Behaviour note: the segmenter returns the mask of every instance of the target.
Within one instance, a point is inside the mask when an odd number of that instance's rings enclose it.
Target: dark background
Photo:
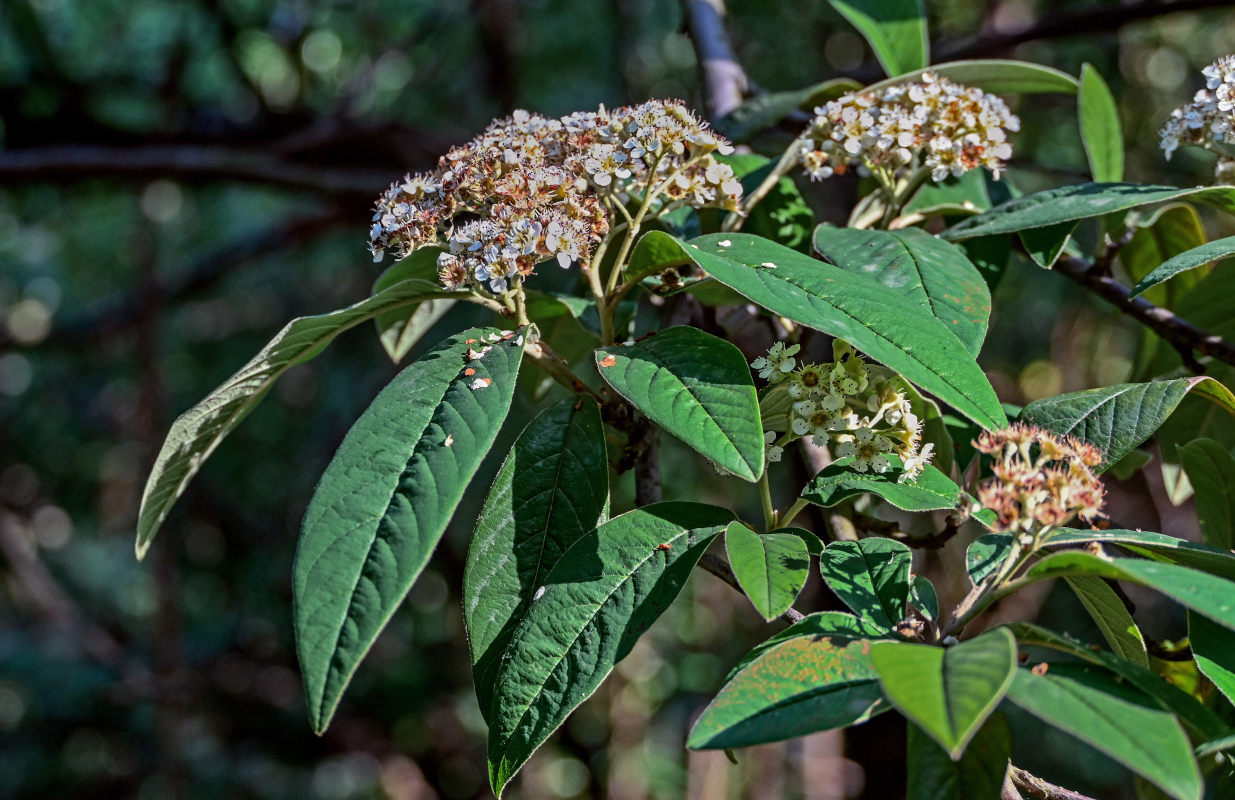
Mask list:
[[[466,798],[487,796],[483,726],[473,694],[458,595],[470,524],[498,458],[488,460],[431,564],[359,672],[332,728],[320,739],[308,729],[292,644],[289,576],[299,521],[315,481],[349,424],[395,371],[368,325],[342,337],[324,356],[287,374],[266,401],[223,445],[180,503],[145,563],[133,560],[134,521],[145,475],[170,421],[234,371],[291,317],[330,310],[364,298],[379,270],[365,252],[369,208],[380,189],[517,106],[550,114],[676,96],[703,110],[697,59],[676,1],[446,0],[359,2],[308,0],[0,0],[0,798]],[[676,605],[529,765],[512,797],[710,798],[844,797],[897,798],[903,790],[903,724],[890,714],[856,730],[741,753],[736,767],[718,753],[687,754],[682,745],[690,723],[741,653],[780,626],[763,626],[744,599],[700,572]],[[1025,58],[1075,73],[1089,60],[1106,76],[1121,103],[1130,180],[1188,185],[1210,181],[1210,160],[1187,151],[1164,163],[1155,133],[1165,115],[1203,85],[1198,69],[1235,48],[1235,13],[1226,2],[1128,3],[945,0],[928,2],[937,61],[953,56]],[[1129,379],[1140,332],[1059,277],[1021,264],[1000,285],[984,364],[1004,399],[1012,402]],[[758,87],[784,91],[843,74],[877,77],[864,42],[823,3],[733,1],[728,27],[738,57]],[[1009,98],[1023,119],[1010,178],[1025,189],[1087,179],[1072,97]],[[1130,778],[1103,757],[1015,718],[1016,763],[1101,797],[1130,797]],[[1115,502],[1145,528],[1194,537],[1189,509],[1170,507],[1154,468],[1113,490]],[[693,457],[666,441],[667,496],[726,495]],[[1082,635],[1092,634],[1073,600],[1033,596],[1007,613],[1035,614]],[[1137,617],[1159,639],[1183,633],[1176,612],[1145,597]],[[851,199],[826,183],[801,185],[824,219]],[[798,608],[835,604],[814,579]],[[426,337],[431,344],[467,321],[456,314]],[[918,566],[935,572],[959,551],[952,547]],[[535,403],[521,397],[515,414],[525,420]],[[789,137],[763,139],[769,154]]]

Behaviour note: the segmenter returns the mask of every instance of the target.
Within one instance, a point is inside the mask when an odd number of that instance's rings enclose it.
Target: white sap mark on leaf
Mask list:
[[[731,240],[725,239],[727,240],[722,240],[718,242],[718,246],[723,247],[730,247],[732,244]]]
[[[491,385],[492,381],[488,378],[481,377],[474,380],[468,386],[473,390],[479,390],[487,387]]]
[[[765,268],[771,269],[775,269],[778,267],[774,263],[770,262],[763,262],[761,266]]]
[[[536,591],[532,599],[535,601],[539,600],[546,593],[547,587],[545,586],[540,586]]]
[[[453,440],[453,435],[448,434],[444,441],[444,446],[449,447],[453,444],[454,438]]]

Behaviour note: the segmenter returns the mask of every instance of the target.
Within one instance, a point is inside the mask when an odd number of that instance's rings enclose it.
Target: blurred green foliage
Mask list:
[[[0,6],[0,798],[465,798],[486,796],[482,724],[471,686],[458,595],[469,528],[458,523],[360,671],[333,729],[318,740],[307,725],[291,641],[289,576],[299,519],[316,479],[347,427],[394,371],[368,327],[347,335],[319,360],[294,369],[221,449],[181,503],[146,564],[132,558],[132,530],[144,475],[170,420],[238,367],[292,316],[337,308],[364,296],[378,272],[364,251],[368,204],[387,180],[420,167],[514,106],[551,114],[654,97],[681,97],[702,109],[695,55],[677,3],[667,0],[572,3],[561,0],[380,0],[5,0]],[[875,799],[902,793],[904,730],[886,716],[849,734],[844,755],[821,739],[768,747],[728,764],[720,754],[689,754],[682,747],[688,725],[740,654],[772,631],[726,587],[701,574],[604,687],[527,768],[523,797],[818,797],[838,781]],[[1088,60],[1104,75],[1119,101],[1128,148],[1128,180],[1188,185],[1209,180],[1205,157],[1183,152],[1167,165],[1156,147],[1159,121],[1199,86],[1199,68],[1233,49],[1230,8],[1162,16],[1120,26],[1115,3],[943,0],[928,2],[937,55],[1067,14],[1108,7],[1111,24],[1081,35],[1030,41],[994,55],[1036,61],[1074,73]],[[1000,283],[984,364],[1009,402],[1129,379],[1138,332],[1062,280],[1021,264]],[[739,58],[757,87],[781,91],[873,68],[864,44],[824,3],[731,1],[729,29]],[[1041,95],[1017,108],[1024,121],[1009,179],[1023,190],[1083,178],[1086,168],[1071,98]],[[1050,772],[1100,796],[1126,797],[1128,776],[1112,767],[1077,771],[1069,743],[1019,744]],[[802,186],[819,219],[842,219],[848,198],[830,183]],[[711,480],[696,458],[666,441],[665,472]],[[255,160],[309,170],[296,188],[274,185],[251,167]],[[472,519],[498,459],[485,465],[456,519]],[[835,603],[814,576],[804,605]],[[789,137],[771,131],[755,145],[772,155]],[[1159,638],[1179,633],[1181,622],[1167,618],[1149,626]],[[457,309],[436,330],[456,331],[473,311]],[[202,153],[226,156],[211,168],[200,167]],[[523,397],[516,411],[526,418],[537,404]],[[358,176],[342,187],[325,179],[342,174]],[[630,503],[629,475],[616,501]],[[22,160],[42,153],[51,168]]]

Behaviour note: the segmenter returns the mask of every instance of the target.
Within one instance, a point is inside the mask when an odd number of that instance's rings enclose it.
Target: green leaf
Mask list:
[[[927,620],[934,621],[938,619],[939,609],[937,594],[933,584],[929,579],[922,575],[913,575],[911,583],[910,602]]]
[[[1214,623],[1202,616],[1190,611],[1188,615],[1189,635],[1190,646],[1198,668],[1230,702],[1235,703],[1235,633]]]
[[[956,484],[931,465],[927,464],[916,480],[903,483],[897,481],[903,472],[899,458],[893,457],[893,468],[884,473],[867,472],[860,473],[852,469],[853,458],[847,457],[835,461],[812,478],[801,493],[804,498],[817,505],[829,507],[864,493],[871,493],[899,508],[911,511],[923,511],[956,508],[967,496]]]
[[[727,529],[725,537],[726,551],[738,583],[765,620],[770,621],[782,615],[792,604],[805,583],[809,573],[810,560],[806,544],[802,538],[790,533],[769,533],[760,535],[739,522],[734,522]]]
[[[1185,199],[1206,203],[1229,213],[1235,213],[1235,188],[1218,186],[1185,188],[1127,183],[1084,183],[1058,187],[1013,199],[982,214],[965,219],[942,233],[943,238],[954,241],[1051,226],[1065,222],[1103,216],[1147,205]]]
[[[698,719],[690,733],[686,747],[693,749],[726,749],[775,742],[859,723],[886,709],[869,654],[870,644],[866,639],[820,632],[785,637],[762,649],[735,671]]]
[[[512,636],[495,685],[490,720],[488,755],[491,787],[497,796],[532,754],[597,687],[678,594],[706,548],[734,517],[726,510],[697,503],[664,502],[623,513],[577,540],[551,569]]]
[[[1051,725],[1087,743],[1157,785],[1177,800],[1199,800],[1202,790],[1201,777],[1188,740],[1178,722],[1170,714],[1130,700],[1113,691],[1109,681],[1083,680],[1053,665],[1045,675],[1036,675],[1027,669],[1018,669],[1007,693],[1008,700]]]
[[[1235,628],[1235,583],[1206,573],[1175,564],[1128,558],[1101,558],[1085,552],[1068,551],[1053,554],[1030,567],[1019,581],[1027,583],[1043,579],[1081,575],[1090,575],[1128,581],[1149,587],[1229,628]]]
[[[908,546],[887,538],[869,538],[856,541],[841,541],[827,545],[820,559],[821,574],[831,590],[863,620],[889,632],[906,617],[910,585],[910,572],[912,554]]]
[[[906,800],[991,800],[1000,796],[1008,769],[1011,752],[1011,735],[1005,716],[995,712],[985,722],[959,761],[955,761],[916,725],[910,723],[907,728],[908,774]]]
[[[809,555],[818,556],[823,552],[824,545],[819,536],[812,532],[802,528],[796,527],[783,527],[770,532],[773,533],[782,534],[787,534],[795,536],[802,540],[806,548]]]
[[[876,57],[888,75],[893,77],[924,68],[930,63],[929,42],[924,4],[921,0],[829,0],[831,6],[857,29],[870,45]]]
[[[394,363],[399,363],[431,327],[455,305],[456,299],[434,299],[402,307],[376,315],[375,321],[382,346]],[[425,247],[413,251],[410,255],[386,269],[374,284],[371,294],[375,296],[401,282],[408,280],[419,280],[438,286],[437,257],[443,250],[437,247]]]
[[[1235,526],[1235,458],[1221,445],[1210,439],[1197,439],[1178,448],[1182,464],[1195,490],[1197,512],[1205,543],[1215,549],[1230,551],[1235,545],[1233,530]]]
[[[746,101],[717,121],[715,127],[717,131],[735,143],[746,142],[757,134],[772,127],[794,112],[803,109],[808,111],[847,92],[861,89],[860,84],[848,78],[838,78],[800,89],[758,95]]]
[[[734,345],[690,326],[675,326],[628,346],[616,345],[597,349],[595,357],[601,375],[611,386],[651,420],[729,472],[751,482],[763,475],[765,444],[754,381],[744,355]]]
[[[1035,401],[1026,406],[1020,414],[1020,421],[1039,426],[1060,435],[1073,435],[1098,447],[1104,453],[1099,472],[1118,461],[1151,436],[1170,415],[1189,392],[1194,390],[1235,414],[1235,398],[1227,388],[1214,379],[1203,376],[1145,383],[1132,383],[1065,394]]]
[[[1082,67],[1079,85],[1078,100],[1079,122],[1082,141],[1090,167],[1091,174],[1095,182],[1117,182],[1123,180],[1124,162],[1124,146],[1118,110],[1114,97],[1100,73],[1086,62]]]
[[[993,181],[986,170],[967,170],[962,176],[950,177],[938,183],[928,182],[919,189],[905,206],[903,215],[918,214],[925,216],[941,214],[967,216],[987,210],[996,202],[1001,202],[1003,198],[993,202],[991,195]]]
[[[468,351],[498,335],[488,329],[471,329],[446,340],[394,378],[351,428],[321,478],[305,514],[293,572],[294,623],[310,718],[316,732],[325,730],[353,673],[428,561],[466,487],[495,438],[509,408],[523,351],[524,335],[493,341],[484,356],[469,360]]]
[[[678,257],[687,257],[714,277],[774,313],[841,338],[985,427],[996,428],[1006,424],[1006,417],[988,380],[972,357],[942,323],[923,311],[889,302],[887,291],[872,282],[761,238],[738,233],[709,235],[684,243],[665,234],[650,231],[638,244],[666,248],[670,242],[677,244]]]
[[[772,189],[748,214],[742,226],[746,233],[765,237],[797,250],[809,253],[811,244],[811,233],[814,228],[814,213],[791,178],[787,176],[781,178]],[[748,194],[756,190],[777,164],[770,161],[757,169],[741,177],[742,188]],[[734,156],[723,157],[726,161]]]
[[[494,480],[476,524],[463,578],[463,604],[476,688],[481,710],[487,717],[495,676],[513,631],[531,603],[533,594],[568,547],[602,522],[609,496],[607,455],[603,428],[597,403],[589,397],[571,397],[551,406],[534,419],[521,433]]]
[[[820,225],[814,232],[814,248],[828,262],[849,272],[871,278],[894,293],[905,297],[942,322],[975,357],[980,351],[987,329],[991,305],[990,291],[981,274],[960,248],[914,227],[895,231],[867,230]]]
[[[346,308],[325,314],[294,319],[277,334],[254,358],[201,401],[175,420],[151,470],[143,494],[137,527],[136,552],[139,559],[143,557],[171,508],[204,463],[229,433],[261,400],[277,378],[293,366],[309,360],[319,353],[340,333],[376,316],[429,299],[460,297],[461,293],[444,292],[438,285],[416,280],[400,282],[372,297]]]
[[[1118,250],[1117,258],[1128,278],[1134,282],[1141,281],[1167,260],[1206,243],[1206,236],[1200,217],[1195,207],[1184,203],[1174,203],[1158,208],[1146,219],[1137,221],[1132,237]],[[1172,309],[1185,292],[1194,286],[1207,274],[1207,270],[1200,269],[1181,274],[1168,285],[1161,285],[1141,290],[1148,301]]]
[[[874,639],[887,638],[889,634],[887,630],[864,621],[850,613],[839,611],[826,611],[812,613],[755,646],[738,662],[725,679],[726,684],[740,671],[762,654],[784,641],[798,637],[836,637],[852,639]]]
[[[1013,636],[1005,629],[996,629],[949,648],[903,642],[877,642],[871,644],[871,657],[885,695],[894,707],[941,745],[952,760],[958,760],[971,739],[1002,698],[1016,671],[1016,645]]]
[[[1048,269],[1052,267],[1068,245],[1077,226],[1076,222],[1065,222],[1060,224],[1042,228],[1027,229],[1019,232],[1018,236],[1026,252],[1035,263],[1044,268]]]
[[[1144,667],[1150,666],[1144,639],[1134,619],[1116,592],[1103,579],[1089,576],[1073,576],[1065,579],[1097,625],[1114,653],[1123,658]]]
[[[1106,530],[1089,530],[1057,529],[1049,534],[1043,543],[1047,546],[1074,546],[1091,542],[1096,542],[1106,545],[1116,545],[1131,552],[1157,561],[1180,564],[1231,580],[1235,582],[1235,557],[1230,552],[1219,550],[1155,532],[1112,529]]]
[[[1166,710],[1171,712],[1203,738],[1212,738],[1226,732],[1227,726],[1216,714],[1187,692],[1170,683],[1153,671],[1066,635],[1062,635],[1033,624],[1014,623],[1006,626],[1014,635],[1020,644],[1050,648],[1069,654],[1089,663],[1103,666],[1155,700]]]
[[[1052,68],[1021,61],[994,59],[979,59],[950,62],[935,65],[881,81],[866,87],[865,92],[877,92],[894,85],[916,80],[925,72],[948,78],[955,82],[996,94],[1037,93],[1054,93],[1073,94],[1077,91],[1078,81],[1070,75]]]
[[[1005,533],[992,533],[983,535],[970,544],[966,552],[966,564],[968,575],[975,586],[997,571],[1010,551],[1012,544],[1012,535]]]
[[[1130,296],[1136,296],[1150,288],[1170,279],[1179,274],[1235,254],[1235,236],[1212,241],[1186,251],[1168,259],[1139,281],[1131,290]]]

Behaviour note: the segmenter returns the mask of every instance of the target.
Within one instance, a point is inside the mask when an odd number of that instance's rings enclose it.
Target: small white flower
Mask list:
[[[775,463],[781,461],[783,456],[783,447],[775,445],[775,443],[778,437],[777,433],[773,431],[769,431],[765,433],[765,456],[768,463]]]

